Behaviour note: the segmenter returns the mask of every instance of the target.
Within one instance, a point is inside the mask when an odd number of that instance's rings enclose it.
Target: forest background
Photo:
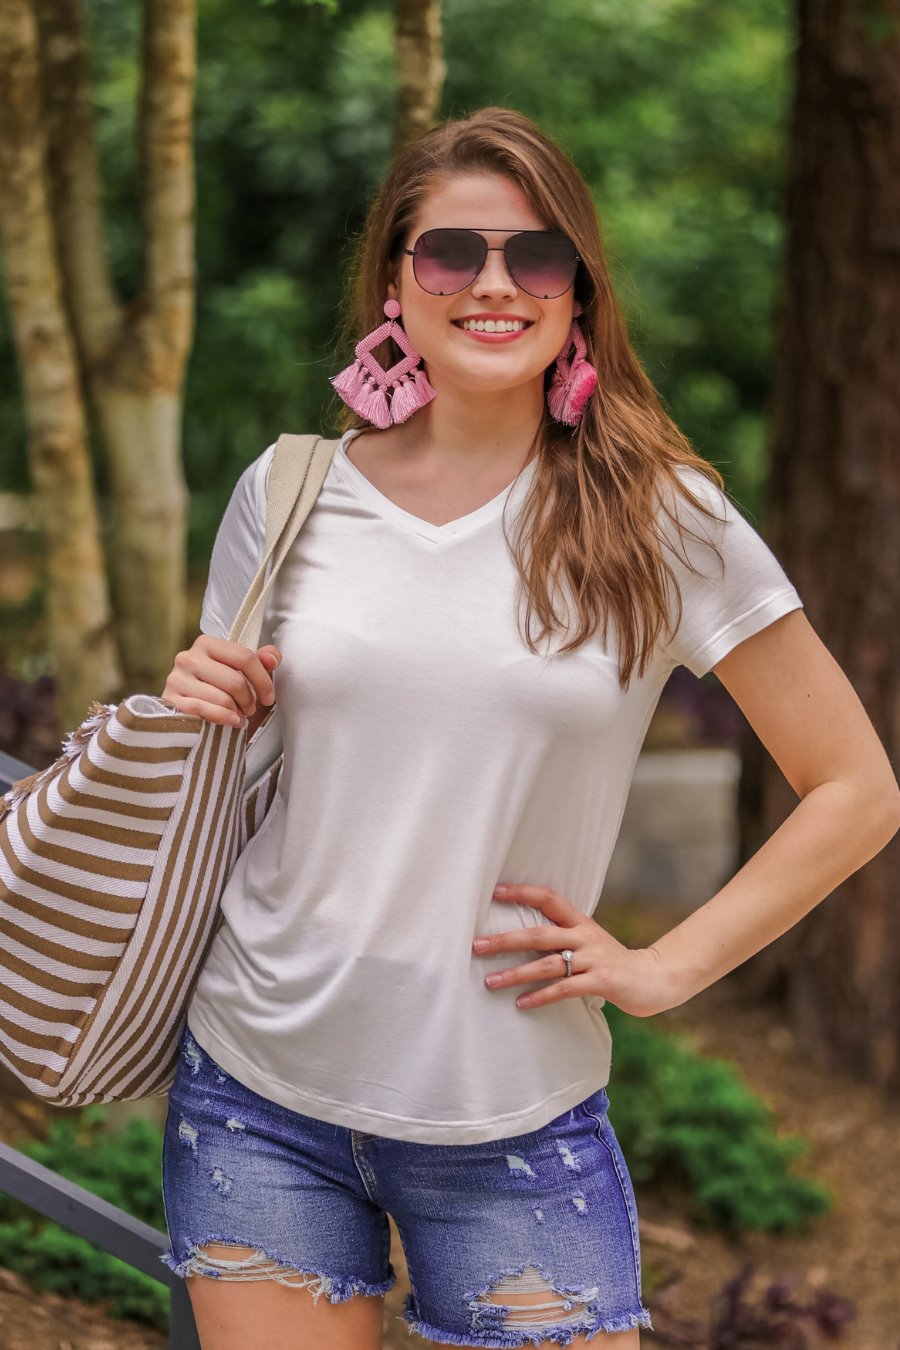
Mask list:
[[[714,6],[694,0],[562,0],[550,6],[535,0],[444,0],[442,18],[446,74],[439,111],[443,119],[492,102],[513,106],[534,118],[572,155],[592,189],[617,290],[637,351],[680,426],[718,468],[752,520],[761,511],[766,407],[772,367],[773,312],[782,242],[785,123],[792,30],[790,9],[776,0],[747,0],[739,6]],[[182,455],[189,489],[188,562],[194,573],[204,573],[218,522],[239,472],[283,431],[330,431],[335,403],[327,378],[342,366],[336,343],[342,287],[353,237],[391,156],[396,89],[393,5],[383,0],[341,0],[340,5],[291,0],[247,5],[228,0],[199,0],[195,140],[197,191],[197,298],[195,334],[185,389]],[[135,150],[140,10],[117,0],[85,0],[83,14],[89,53],[112,279],[126,304],[141,286],[139,181]],[[0,308],[0,492],[30,491],[24,415],[7,309]],[[108,493],[104,458],[94,452],[95,482],[101,503]],[[53,659],[33,652],[26,673],[35,678]]]
[[[677,423],[724,476],[727,488],[782,561],[803,597],[809,618],[853,682],[890,754],[898,744],[897,516],[900,511],[897,223],[900,213],[900,31],[896,0],[836,0],[827,7],[785,0],[561,0],[551,6],[532,0],[437,0],[446,68],[436,117],[458,116],[490,103],[514,106],[535,119],[574,159],[592,189],[614,282],[635,348]],[[351,246],[394,150],[398,75],[395,26],[402,0],[196,0],[197,81],[191,114],[196,230],[188,259],[197,265],[186,381],[174,389],[178,443],[170,463],[185,475],[187,587],[167,587],[184,606],[185,645],[192,640],[215,530],[239,473],[282,431],[332,433],[337,404],[327,379],[347,362],[337,340]],[[822,1228],[820,1256],[847,1278],[874,1333],[858,1350],[885,1344],[897,1321],[883,1234],[897,1218],[883,1187],[895,1138],[900,1037],[895,848],[853,875],[806,920],[727,980],[747,997],[734,1021],[761,1065],[784,1053],[782,1109],[803,1106],[847,1165],[838,1216]],[[122,652],[129,688],[154,688],[138,667],[146,652],[171,665],[147,583],[123,585],[114,538],[115,484],[89,399],[85,399],[92,485],[118,605],[107,624],[105,598],[60,564],[59,523],[77,514],[66,493],[64,456],[48,431],[51,396],[22,400],[30,365],[41,361],[40,303],[24,370],[13,339],[8,301],[18,279],[0,262],[0,746],[42,765],[57,755],[59,735],[84,714],[84,690],[110,697]],[[139,354],[148,302],[140,140],[142,18],[179,8],[162,0],[82,0],[102,194],[103,234],[124,342],[109,349]],[[795,805],[784,779],[737,716],[720,740],[741,745],[740,855],[744,861]],[[0,71],[15,15],[75,12],[70,0],[0,0]],[[52,509],[36,516],[35,465],[61,467]],[[0,170],[0,212],[9,240],[25,206]],[[677,670],[665,692],[700,690],[708,707],[719,686]],[[156,467],[131,437],[133,481],[152,487]],[[707,1045],[724,1023],[717,1005],[694,1000]],[[45,577],[55,559],[57,625],[51,640]],[[27,100],[14,108],[0,86],[0,111],[27,123]],[[125,492],[119,516],[153,514]],[[894,1100],[871,1094],[871,1130],[866,1082],[892,1088]],[[91,621],[78,626],[80,597],[96,600]],[[161,528],[150,544],[163,559],[173,551]],[[843,1070],[856,1081],[843,1095],[829,1077]],[[58,210],[56,245],[69,234]],[[691,1269],[713,1268],[706,1251]]]

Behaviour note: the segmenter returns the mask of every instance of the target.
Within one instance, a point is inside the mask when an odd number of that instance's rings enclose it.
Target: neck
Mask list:
[[[515,474],[522,467],[543,416],[544,393],[542,376],[527,385],[504,391],[455,390],[435,383],[436,397],[398,428],[407,447],[420,460],[429,460],[436,466],[476,474],[502,462]]]

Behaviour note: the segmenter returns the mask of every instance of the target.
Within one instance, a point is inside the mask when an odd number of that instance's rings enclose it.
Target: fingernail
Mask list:
[[[497,986],[501,980],[501,975],[493,974],[485,977],[485,983],[487,986],[492,988]]]
[[[497,884],[494,889],[494,895],[502,894],[507,892],[507,886],[503,884]]]
[[[489,945],[489,940],[482,938],[476,938],[473,943],[473,946],[476,951],[485,951]]]

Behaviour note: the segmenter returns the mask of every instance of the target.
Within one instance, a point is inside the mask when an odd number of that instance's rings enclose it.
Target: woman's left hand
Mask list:
[[[574,997],[601,996],[632,1016],[647,1017],[678,1005],[671,999],[667,970],[653,948],[628,949],[592,919],[576,909],[567,899],[548,887],[509,884],[504,889],[495,890],[493,898],[539,909],[553,923],[476,938],[472,947],[477,956],[528,950],[547,951],[546,957],[487,976],[486,982],[493,991],[540,980],[554,980],[552,984],[516,997],[517,1007],[539,1007]],[[571,975],[567,977],[561,950],[572,950]]]

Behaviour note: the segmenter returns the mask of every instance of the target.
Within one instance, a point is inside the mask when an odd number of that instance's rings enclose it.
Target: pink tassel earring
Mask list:
[[[358,342],[355,348],[355,360],[330,381],[344,402],[361,416],[380,429],[404,421],[435,397],[435,392],[419,364],[421,357],[413,348],[403,328],[394,321],[401,315],[400,302],[390,298],[383,306],[387,321]],[[406,356],[386,371],[372,355],[373,349],[391,336]],[[393,389],[389,402],[388,392]]]
[[[576,318],[583,311],[580,303],[576,301],[573,320],[564,345],[556,359],[556,369],[550,386],[547,391],[548,406],[555,419],[571,426],[578,425],[587,402],[596,387],[598,378],[596,369],[586,358],[586,344]]]

